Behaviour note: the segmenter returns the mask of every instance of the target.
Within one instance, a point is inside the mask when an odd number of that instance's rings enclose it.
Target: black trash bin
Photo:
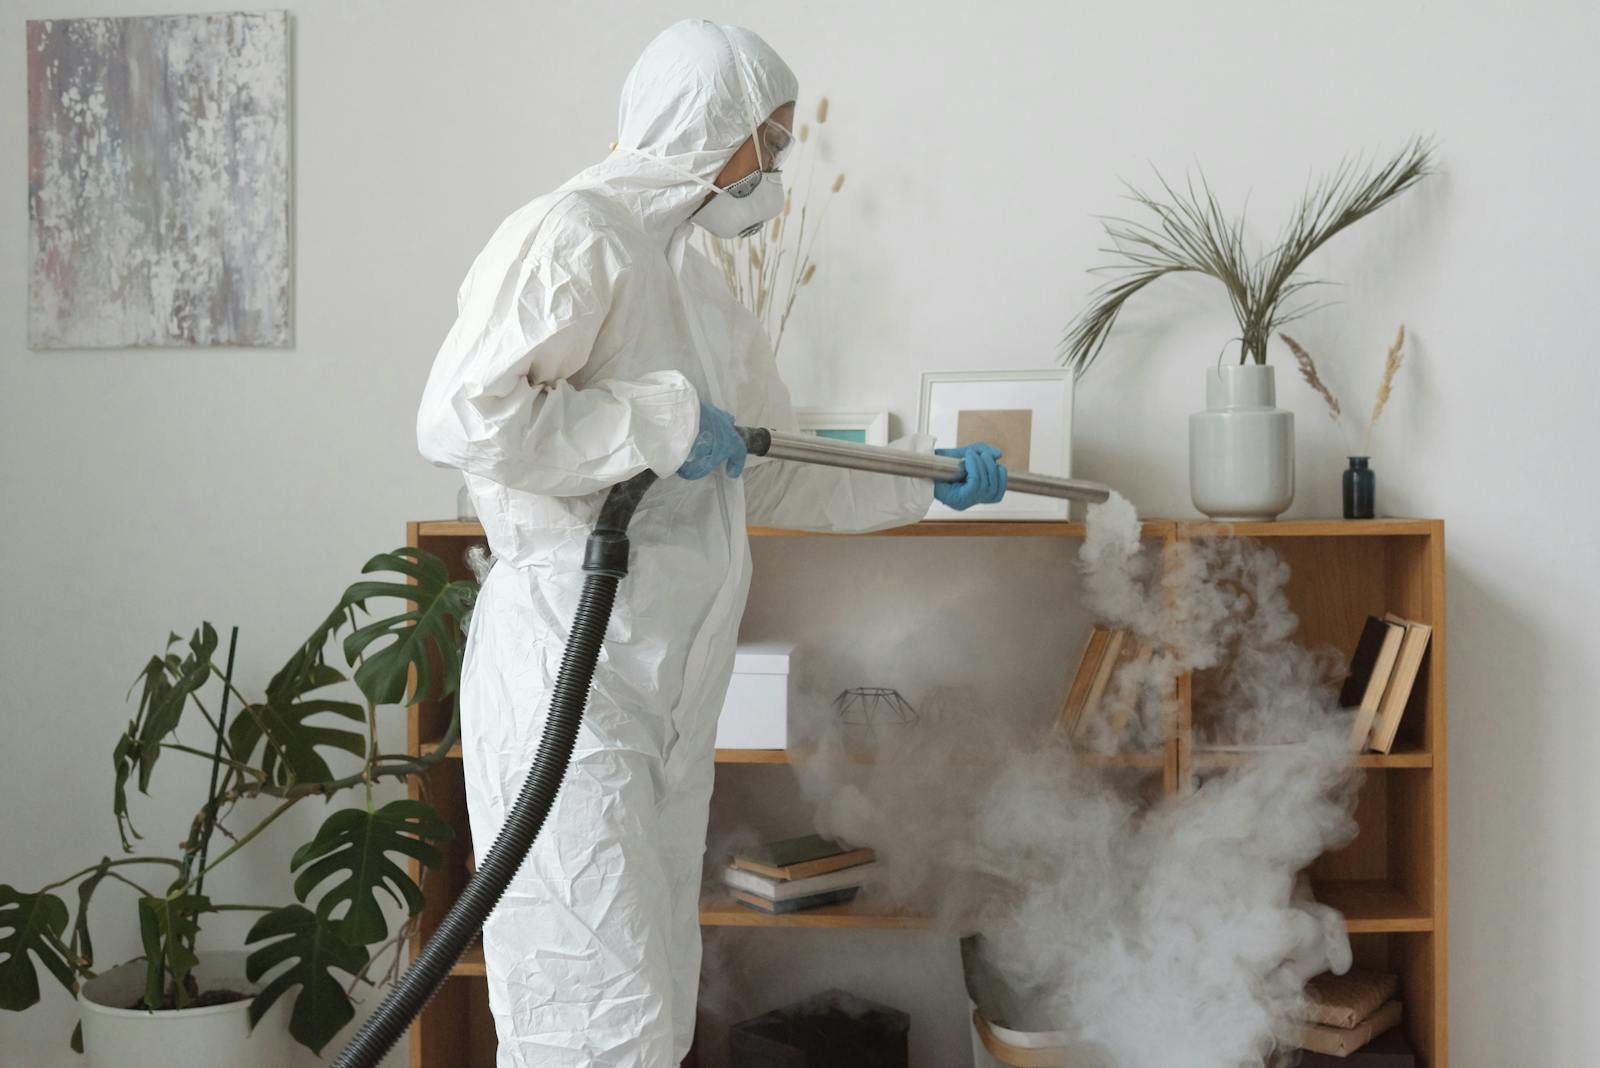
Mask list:
[[[909,1014],[832,988],[799,1002],[734,1025],[730,1031],[730,1068],[908,1068]]]

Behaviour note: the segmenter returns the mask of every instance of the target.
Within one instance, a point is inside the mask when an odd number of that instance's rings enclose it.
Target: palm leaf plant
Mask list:
[[[453,829],[430,804],[409,798],[378,804],[373,790],[380,781],[419,777],[446,756],[458,732],[454,716],[439,746],[425,757],[379,752],[378,707],[446,697],[457,690],[465,632],[477,587],[469,581],[451,581],[442,560],[412,547],[374,556],[338,601],[257,695],[248,696],[233,678],[236,627],[225,664],[218,664],[219,638],[211,623],[201,623],[184,645],[177,634],[139,671],[137,709],[114,747],[113,812],[125,855],[100,861],[30,893],[0,884],[0,1008],[23,1011],[41,1000],[40,968],[68,991],[97,974],[87,915],[96,890],[108,880],[134,888],[147,977],[141,1005],[150,1009],[188,1007],[200,995],[193,974],[203,919],[228,910],[261,913],[246,936],[248,979],[262,984],[249,1010],[252,1026],[283,994],[296,991],[289,1027],[297,1041],[318,1052],[354,1015],[353,992],[362,982],[375,986],[397,974],[401,950],[423,906],[423,893],[401,862],[409,858],[434,868]],[[299,803],[359,789],[364,803],[334,811],[290,860],[295,901],[284,905],[220,902],[205,892],[205,879]],[[144,851],[129,809],[129,785],[146,794],[166,753],[210,763],[208,792],[174,857]],[[407,600],[404,610],[362,621],[371,600]],[[208,746],[187,745],[178,735],[184,725],[207,733]],[[402,905],[407,917],[392,931],[383,899]],[[386,974],[373,978],[387,949],[394,951]],[[219,832],[229,843],[213,857],[209,846]],[[230,826],[245,808],[254,825]],[[340,651],[343,668],[328,659],[330,642]],[[75,917],[63,891],[76,888]],[[81,1050],[81,1026],[71,1041]]]
[[[1105,218],[1102,223],[1112,246],[1101,250],[1113,259],[1094,270],[1115,275],[1094,292],[1090,303],[1069,326],[1060,345],[1061,362],[1081,375],[1100,353],[1128,301],[1151,284],[1174,274],[1191,273],[1210,277],[1223,285],[1240,328],[1241,362],[1265,363],[1268,340],[1280,327],[1313,309],[1303,291],[1321,283],[1298,274],[1308,258],[1336,235],[1386,205],[1433,171],[1433,148],[1429,139],[1415,138],[1381,166],[1371,167],[1347,158],[1332,173],[1309,185],[1275,245],[1253,256],[1246,240],[1244,215],[1229,219],[1204,175],[1177,188],[1156,172],[1163,199],[1128,185],[1130,198],[1149,214],[1144,220]]]

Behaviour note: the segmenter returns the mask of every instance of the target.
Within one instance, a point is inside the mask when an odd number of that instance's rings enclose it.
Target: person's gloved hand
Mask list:
[[[934,482],[934,496],[938,501],[956,510],[964,510],[976,504],[999,502],[1005,494],[1007,483],[1006,467],[998,462],[1002,454],[1000,450],[986,443],[980,442],[956,448],[934,449],[936,455],[961,458],[965,469],[965,479],[955,482]]]
[[[746,463],[747,449],[743,437],[738,433],[733,416],[728,412],[701,401],[698,433],[687,458],[676,472],[682,478],[693,480],[709,475],[725,462],[729,477],[738,478]]]

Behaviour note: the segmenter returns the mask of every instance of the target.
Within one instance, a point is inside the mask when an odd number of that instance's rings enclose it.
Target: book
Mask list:
[[[724,872],[724,883],[734,889],[747,891],[771,900],[783,901],[832,890],[862,885],[868,876],[879,868],[875,861],[812,877],[792,880],[780,880],[730,865]]]
[[[1359,751],[1365,748],[1389,680],[1400,652],[1405,628],[1373,616],[1368,616],[1351,659],[1350,670],[1340,691],[1340,707],[1357,710],[1351,733],[1351,747]]]
[[[1415,1052],[1403,1029],[1397,1027],[1389,1030],[1356,1051],[1344,1057],[1318,1053],[1305,1053],[1298,1061],[1298,1068],[1416,1068],[1417,1062]]]
[[[743,906],[772,915],[785,914],[821,906],[848,902],[856,896],[860,887],[848,887],[785,901],[772,901],[747,891],[739,890],[734,893],[734,900]]]
[[[1385,616],[1386,623],[1403,628],[1404,637],[1402,646],[1388,686],[1385,691],[1373,725],[1369,745],[1376,752],[1387,753],[1392,750],[1399,726],[1410,698],[1431,634],[1431,626],[1392,615]]]
[[[1352,1028],[1340,1028],[1317,1024],[1290,1024],[1288,1039],[1295,1045],[1307,1051],[1344,1057],[1359,1050],[1377,1036],[1398,1026],[1402,1017],[1402,1007],[1400,1001],[1390,1001]]]
[[[1092,628],[1066,696],[1058,722],[1061,729],[1071,736],[1085,706],[1111,634],[1111,629],[1096,625]]]
[[[851,849],[843,844],[813,834],[777,841],[749,849],[733,857],[731,862],[738,867],[780,880],[802,879],[869,862],[876,858],[871,848]]]
[[[1132,638],[1123,645],[1127,653],[1113,669],[1112,682],[1116,680],[1117,672],[1130,672],[1135,679],[1123,690],[1118,691],[1118,698],[1109,701],[1109,710],[1106,716],[1110,736],[1114,739],[1121,739],[1126,733],[1139,702],[1143,687],[1137,679],[1146,669],[1154,653],[1154,647],[1140,639]]]
[[[1099,727],[1101,702],[1128,638],[1127,632],[1119,629],[1111,631],[1098,664],[1088,695],[1074,725],[1073,739],[1081,742],[1090,739]]]
[[[1354,968],[1342,975],[1324,973],[1311,979],[1305,987],[1309,1002],[1303,1018],[1306,1022],[1334,1027],[1351,1028],[1370,1016],[1396,994],[1398,984],[1397,975],[1358,968]]]

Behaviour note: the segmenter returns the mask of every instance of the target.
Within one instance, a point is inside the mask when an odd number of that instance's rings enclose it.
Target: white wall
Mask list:
[[[1349,151],[1392,148],[1414,130],[1438,134],[1445,174],[1343,238],[1315,266],[1343,300],[1296,328],[1348,395],[1366,397],[1396,323],[1408,323],[1413,351],[1374,449],[1383,511],[1446,518],[1450,556],[1452,1039],[1459,1066],[1587,1062],[1600,929],[1591,910],[1596,875],[1595,552],[1596,363],[1591,315],[1600,145],[1594,134],[1600,11],[1588,4],[1360,3],[895,4],[820,2],[717,4],[698,12],[760,29],[798,70],[806,97],[831,95],[831,163],[850,175],[832,218],[821,270],[793,320],[783,362],[799,403],[885,408],[912,422],[921,369],[1047,366],[1060,330],[1089,292],[1099,238],[1092,214],[1120,210],[1118,181],[1199,162],[1232,204],[1247,190],[1263,236],[1305,179]],[[13,190],[0,217],[1,699],[10,734],[0,768],[0,880],[30,889],[114,850],[108,758],[134,672],[169,632],[206,620],[243,627],[242,677],[260,684],[370,554],[402,542],[404,520],[448,513],[457,483],[414,454],[413,407],[466,265],[501,217],[607,150],[619,82],[639,48],[683,8],[656,2],[294,5],[296,347],[288,351],[28,352],[25,347],[25,18],[148,12],[128,4],[5,0],[0,18],[0,179]],[[1233,331],[1214,289],[1179,285],[1148,294],[1079,394],[1078,473],[1113,483],[1151,515],[1188,515],[1184,433],[1206,366]],[[943,962],[900,999],[930,1035],[953,1036],[954,950],[873,936],[879,970],[855,984],[892,1001],[897,965]],[[1312,396],[1284,372],[1279,395],[1300,414],[1298,515],[1336,514],[1339,447]],[[63,1066],[72,1008],[57,991],[46,1010],[0,1017],[0,1060]],[[239,899],[284,897],[286,852],[324,816],[319,808],[277,829],[271,849],[214,887]],[[204,786],[175,779],[136,809],[155,846],[171,848]],[[128,902],[111,893],[95,933],[104,960],[137,951]],[[846,949],[789,936],[811,958]]]

